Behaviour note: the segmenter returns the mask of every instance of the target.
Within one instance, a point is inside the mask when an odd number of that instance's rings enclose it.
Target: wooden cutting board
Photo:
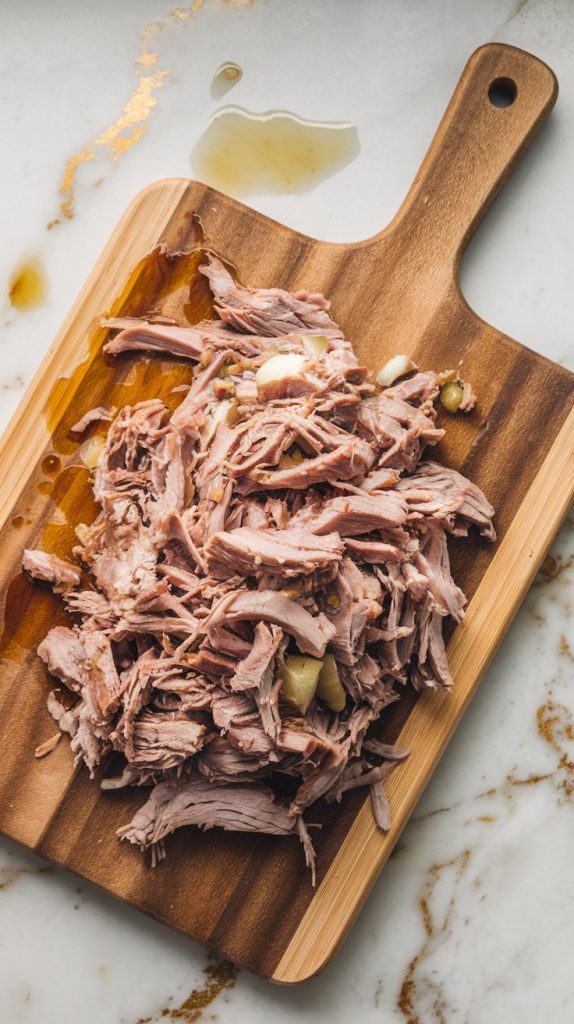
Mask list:
[[[459,260],[471,233],[521,153],[554,104],[558,88],[552,72],[533,56],[512,47],[488,44],[471,56],[434,140],[403,206],[387,230],[358,244],[332,245],[300,235],[201,185],[184,180],[166,180],[151,186],[136,198],[120,222],[24,398],[0,448],[0,498],[4,524],[0,550],[0,588],[5,620],[0,653],[0,827],[4,833],[256,972],[280,982],[297,982],[319,971],[339,945],[393,847],[565,515],[574,493],[574,376],[489,327],[466,305],[458,286]],[[449,643],[455,692],[406,699],[386,711],[381,734],[413,749],[410,759],[390,778],[389,791],[395,824],[386,837],[377,830],[364,794],[357,790],[339,807],[317,811],[318,888],[313,891],[296,839],[186,830],[170,840],[168,860],[152,873],[137,850],[116,840],[115,828],[128,821],[143,795],[126,792],[103,795],[83,770],[75,771],[66,741],[42,761],[32,757],[35,746],[55,732],[44,703],[51,683],[34,650],[51,624],[67,621],[58,600],[20,574],[21,548],[41,544],[66,557],[74,542],[73,525],[94,515],[88,475],[67,432],[80,415],[97,404],[118,405],[159,394],[173,405],[181,396],[170,389],[189,378],[189,368],[170,360],[126,356],[114,362],[101,354],[105,333],[96,323],[105,311],[135,314],[155,311],[196,321],[212,311],[205,281],[197,271],[200,232],[205,243],[236,267],[241,281],[255,285],[323,290],[362,360],[375,369],[396,352],[411,352],[420,366],[440,369],[459,365],[479,396],[478,410],[470,417],[443,417],[448,433],[437,455],[475,479],[496,507],[499,543],[494,547],[475,539],[452,544],[454,576],[471,598],[466,618]],[[488,99],[491,83],[500,80],[515,102],[501,110]],[[170,258],[154,248],[159,242],[180,255]]]

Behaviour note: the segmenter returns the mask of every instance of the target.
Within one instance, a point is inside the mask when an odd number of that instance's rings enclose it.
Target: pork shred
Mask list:
[[[158,398],[122,408],[114,416],[94,477],[94,493],[101,510],[92,525],[80,525],[74,564],[37,550],[24,552],[23,569],[61,594],[71,616],[70,626],[51,628],[37,652],[70,695],[49,694],[49,709],[76,755],[106,789],[144,785],[150,795],[119,836],[151,852],[153,864],[164,856],[163,840],[178,827],[192,826],[297,836],[314,877],[314,854],[304,817],[315,800],[339,801],[348,789],[369,787],[375,818],[383,830],[391,825],[385,781],[408,752],[370,737],[369,728],[406,687],[449,689],[452,685],[443,639],[444,621],[463,619],[465,598],[451,577],[446,535],[465,536],[471,527],[494,541],[493,509],[480,489],[456,471],[427,457],[445,433],[436,423],[437,374],[423,371],[381,392],[371,383],[320,293],[240,287],[219,260],[210,254],[203,269],[213,294],[217,319],[190,326],[160,319],[108,321],[108,354],[169,353],[190,364],[189,386],[173,415]],[[335,712],[315,694],[305,714],[281,696],[282,667],[293,654],[334,657],[346,699],[343,710]],[[283,351],[308,357],[296,380],[274,380],[272,392],[259,393],[255,374],[265,361]],[[99,409],[84,415],[76,430],[108,413]],[[112,754],[117,774],[108,773]]]

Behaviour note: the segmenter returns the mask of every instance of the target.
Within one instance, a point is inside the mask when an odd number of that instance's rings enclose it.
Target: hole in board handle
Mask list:
[[[513,104],[517,95],[517,88],[516,84],[511,78],[501,77],[494,80],[490,85],[488,92],[488,98],[493,106],[500,109],[507,108]]]

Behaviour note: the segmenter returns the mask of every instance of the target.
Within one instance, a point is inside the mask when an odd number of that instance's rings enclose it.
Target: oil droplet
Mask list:
[[[53,490],[53,482],[49,480],[39,482],[38,487],[39,493],[44,494],[51,494]]]
[[[220,65],[216,71],[211,85],[210,94],[213,99],[219,99],[241,79],[243,73],[241,67],[237,64],[233,62],[225,62]]]
[[[62,464],[58,456],[54,454],[49,454],[42,460],[41,467],[42,471],[47,475],[54,475],[58,473]]]
[[[17,515],[11,520],[11,524],[13,528],[17,529],[21,529],[25,525],[29,525],[32,521],[21,515]]]
[[[39,307],[45,299],[47,291],[47,284],[44,272],[39,260],[32,259],[17,266],[10,277],[9,286],[9,297],[12,304],[17,310],[24,311],[34,309]]]
[[[285,111],[273,111],[257,114],[238,107],[228,106],[216,112],[191,152],[192,171],[199,180],[231,195],[303,193],[334,174],[357,157],[360,147],[355,125],[347,123],[309,121]]]

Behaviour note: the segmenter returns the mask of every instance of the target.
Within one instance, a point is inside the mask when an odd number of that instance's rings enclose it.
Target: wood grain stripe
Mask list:
[[[403,767],[391,777],[387,787],[393,814],[393,826],[386,836],[379,830],[373,818],[369,799],[365,800],[355,820],[353,828],[342,844],[306,913],[273,974],[273,981],[284,983],[299,982],[319,972],[336,950],[348,925],[358,914],[373,884],[397,841],[498,646],[527,591],[549,546],[549,540],[560,527],[571,505],[574,492],[574,413],[572,409],[559,433],[475,594],[463,622],[457,629],[448,648],[449,663],[455,683],[452,693],[426,691],[419,699],[397,741],[411,750],[411,755]]]

